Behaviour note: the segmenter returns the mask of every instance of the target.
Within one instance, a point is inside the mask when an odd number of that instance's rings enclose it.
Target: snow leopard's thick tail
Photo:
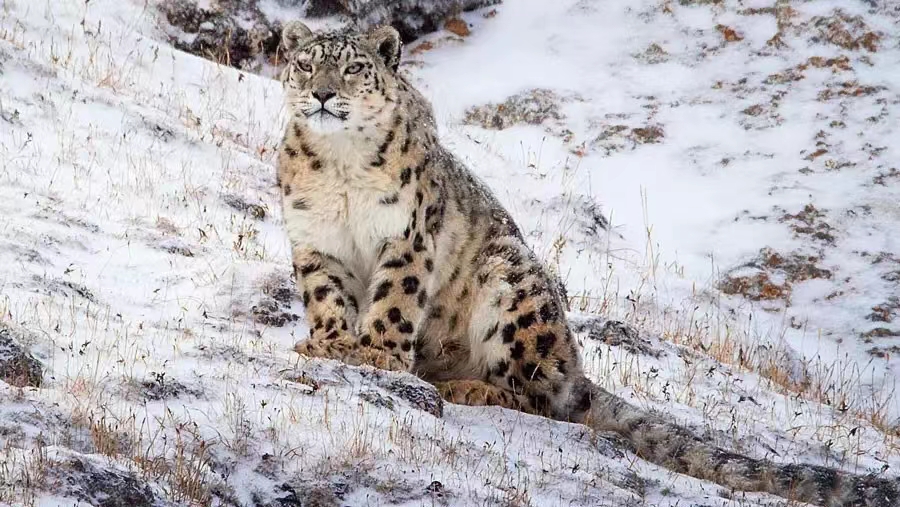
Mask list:
[[[900,507],[900,479],[887,479],[871,475],[859,476],[825,467],[806,464],[780,464],[762,459],[755,459],[722,449],[702,440],[686,429],[647,412],[634,407],[622,399],[591,383],[584,389],[589,389],[592,395],[590,409],[584,414],[583,423],[598,431],[613,432],[623,437],[632,447],[632,451],[640,458],[693,477],[714,482],[739,491],[770,493],[788,499],[826,507]]]

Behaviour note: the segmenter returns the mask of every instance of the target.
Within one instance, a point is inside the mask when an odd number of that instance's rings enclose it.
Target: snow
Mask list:
[[[581,427],[497,409],[446,405],[439,419],[389,390],[369,370],[298,358],[290,347],[307,332],[297,300],[274,304],[293,323],[270,328],[255,313],[287,285],[291,266],[272,165],[283,122],[280,84],[175,51],[166,45],[152,7],[139,0],[12,0],[0,9],[0,324],[19,330],[46,369],[42,388],[0,387],[0,502],[45,505],[77,502],[23,482],[43,465],[36,450],[50,445],[134,471],[174,504],[272,505],[278,497],[339,499],[342,504],[455,505],[768,505],[776,501],[762,494],[726,499],[716,487],[641,461]],[[895,150],[899,82],[896,9],[833,1],[795,3],[785,51],[765,45],[779,28],[772,14],[740,14],[746,8],[772,6],[765,1],[695,5],[645,0],[517,0],[496,7],[497,14],[465,13],[473,34],[461,41],[443,31],[424,38],[435,48],[413,54],[418,43],[409,46],[403,69],[433,102],[444,141],[495,191],[525,231],[534,249],[565,278],[575,320],[597,314],[635,324],[661,354],[656,358],[583,338],[589,376],[633,403],[662,413],[724,446],[779,461],[807,461],[862,472],[900,469],[896,354],[876,358],[868,350],[900,345],[900,336],[865,340],[859,335],[881,327],[900,332],[900,310],[887,310],[889,322],[866,318],[900,294],[894,272],[900,272],[900,246],[892,233],[900,219]],[[793,283],[789,301],[755,301],[718,292],[718,280],[757,257],[762,247],[821,258],[816,265],[834,274]],[[467,110],[539,88],[555,91],[570,140],[559,134],[560,125],[519,125],[500,131],[464,124]],[[881,33],[877,51],[849,50],[813,39],[812,16],[832,16],[838,7]],[[807,66],[802,79],[781,83],[769,77],[817,58],[844,55],[851,68]],[[595,203],[612,223],[612,234],[590,227],[589,206],[570,203]],[[635,143],[627,133],[657,124],[665,135],[656,143]],[[640,57],[655,42],[666,52],[665,61],[651,64]],[[825,222],[833,242],[796,231]],[[794,218],[810,203],[822,214],[809,224]],[[726,43],[716,24],[736,29],[744,39]],[[848,82],[885,88],[838,95]],[[625,129],[592,144],[605,130],[620,124]],[[398,376],[397,381],[425,390],[414,378]]]

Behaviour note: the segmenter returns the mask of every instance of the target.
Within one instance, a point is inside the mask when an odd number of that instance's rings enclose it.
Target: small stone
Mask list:
[[[42,364],[36,359],[21,345],[17,341],[10,330],[0,326],[0,380],[16,387],[40,387],[42,383]]]

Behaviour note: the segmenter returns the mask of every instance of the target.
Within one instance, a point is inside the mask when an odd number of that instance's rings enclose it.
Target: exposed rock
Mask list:
[[[280,40],[281,26],[279,22],[268,20],[258,7],[256,0],[219,0],[209,3],[209,8],[201,7],[196,0],[165,0],[158,7],[174,30],[170,34],[170,42],[178,49],[227,65],[258,72],[265,61],[276,56]]]
[[[428,383],[410,374],[389,372],[384,372],[377,370],[374,374],[364,371],[363,376],[371,376],[377,386],[400,398],[414,407],[437,417],[441,417],[443,413],[443,401],[435,387]]]
[[[372,404],[390,409],[396,409],[399,401],[437,417],[441,417],[443,413],[443,400],[434,386],[410,373],[388,371],[367,367],[357,367],[335,360],[310,359],[304,363],[300,370],[296,370],[286,374],[285,379],[309,386],[314,393],[324,386],[352,384],[357,387],[362,398]]]
[[[33,281],[42,286],[50,294],[60,294],[69,297],[79,297],[96,304],[100,302],[95,294],[88,288],[81,284],[60,278],[55,278],[51,279],[45,278],[35,275]]]
[[[222,196],[222,200],[230,207],[235,210],[246,213],[255,219],[264,220],[267,214],[265,204],[252,203],[240,196],[232,194],[227,194]]]
[[[11,330],[0,325],[0,380],[16,387],[40,387],[42,383],[42,364],[30,354],[18,341]]]
[[[389,24],[398,30],[406,43],[422,35],[440,30],[447,21],[453,20],[460,12],[469,11],[501,3],[501,0],[309,0],[305,14],[312,17],[318,17],[334,15],[342,15],[352,20],[356,26],[364,30],[381,25]],[[456,23],[454,32],[459,34],[460,24]]]
[[[620,321],[606,320],[599,318],[570,318],[570,325],[573,332],[578,333],[587,333],[587,339],[599,341],[611,346],[617,346],[622,347],[630,353],[647,355],[658,358],[665,353],[661,350],[653,347],[653,343],[649,340],[642,338],[638,330],[631,326]]]
[[[215,0],[204,2],[196,0],[163,0],[158,8],[170,26],[169,39],[176,48],[219,63],[262,74],[266,64],[277,64],[282,24],[279,20],[269,19],[259,7],[259,0]],[[332,17],[345,29],[366,30],[377,26],[390,25],[399,31],[404,42],[409,42],[423,35],[445,28],[456,34],[468,33],[469,26],[457,16],[463,12],[497,4],[502,0],[277,0],[289,13],[293,7],[297,18],[315,18]]]
[[[718,5],[722,4],[724,0],[679,0],[679,4],[687,6],[692,5]]]
[[[157,497],[149,485],[139,479],[132,473],[116,468],[112,465],[100,465],[89,458],[73,454],[65,459],[47,465],[47,479],[44,484],[45,489],[59,496],[74,498],[98,507],[157,507],[167,504]]]
[[[171,238],[166,238],[160,241],[154,246],[159,249],[175,255],[178,255],[186,257],[194,257],[195,255],[194,250],[184,241],[181,238],[173,237]]]
[[[289,323],[297,321],[299,316],[283,309],[281,305],[276,299],[264,298],[251,308],[251,313],[254,321],[266,326],[275,327],[283,327]]]
[[[533,89],[510,97],[500,104],[490,104],[470,108],[466,113],[464,124],[477,125],[487,129],[502,130],[520,124],[539,125],[549,120],[558,121],[565,117],[560,111],[560,105],[562,98],[552,91],[544,89]]]
[[[573,218],[580,228],[582,234],[591,238],[598,238],[602,231],[609,231],[610,226],[608,220],[603,213],[600,204],[586,196],[580,195],[569,196],[560,196],[553,199],[548,203],[548,207],[552,209],[556,209],[563,206],[569,207],[572,211],[574,216]]]
[[[391,397],[382,394],[376,390],[368,390],[360,393],[360,398],[376,406],[393,411],[395,406],[394,401]]]
[[[140,391],[142,396],[146,399],[152,401],[156,401],[184,396],[199,396],[203,393],[197,389],[191,388],[179,381],[171,378],[166,378],[165,372],[159,373],[150,372],[154,375],[152,379],[145,380],[140,382]]]

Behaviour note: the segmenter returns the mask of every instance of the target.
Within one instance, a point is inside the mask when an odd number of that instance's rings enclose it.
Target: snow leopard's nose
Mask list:
[[[312,96],[320,102],[324,106],[327,101],[337,95],[335,92],[327,89],[320,89],[312,92]]]

